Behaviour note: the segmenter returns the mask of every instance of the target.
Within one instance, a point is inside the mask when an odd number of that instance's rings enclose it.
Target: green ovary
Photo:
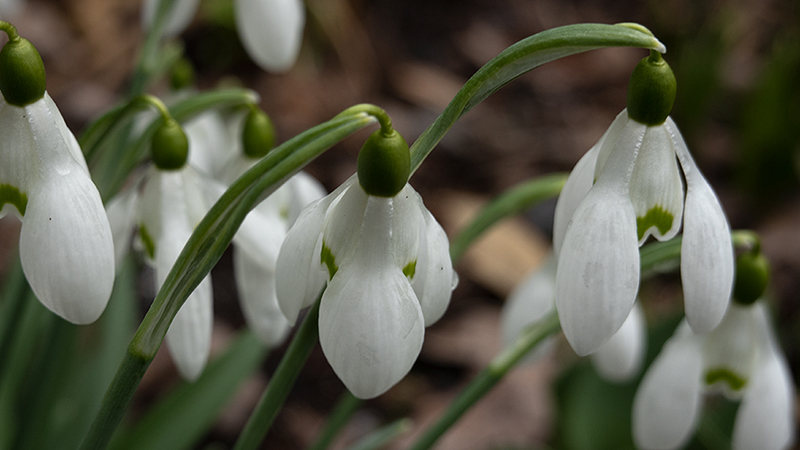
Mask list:
[[[0,210],[8,203],[14,205],[20,213],[20,214],[24,216],[28,202],[27,195],[14,186],[7,184],[0,184]]]
[[[739,391],[747,384],[747,380],[728,369],[723,367],[710,369],[706,373],[705,380],[706,384],[710,386],[720,382],[726,383],[733,391]]]
[[[646,215],[642,217],[637,217],[637,228],[639,241],[641,240],[647,230],[654,226],[657,228],[661,235],[664,235],[671,229],[674,218],[673,214],[664,210],[661,206],[657,205],[648,211]]]
[[[408,278],[412,280],[415,274],[417,261],[415,260],[406,265],[403,269],[403,274]]]
[[[144,224],[140,224],[139,229],[139,233],[143,244],[148,255],[153,260],[155,256],[155,244],[152,238],[148,232]]]
[[[327,246],[325,242],[323,241],[322,249],[320,254],[321,262],[326,265],[329,273],[329,279],[332,279],[338,270],[338,266],[337,266],[335,261],[335,257],[332,253],[331,249]]]

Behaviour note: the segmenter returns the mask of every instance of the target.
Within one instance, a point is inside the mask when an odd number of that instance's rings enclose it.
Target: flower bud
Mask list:
[[[765,291],[768,283],[770,271],[768,260],[760,253],[749,251],[738,256],[736,263],[736,272],[733,293],[733,299],[740,304],[748,305],[753,303],[761,297]]]
[[[43,98],[45,90],[45,71],[43,62],[37,49],[26,39],[17,37],[7,42],[0,53],[0,90],[7,104],[22,107],[35,102]]]
[[[650,56],[643,59],[637,64],[630,78],[627,99],[627,111],[630,118],[645,125],[654,126],[664,123],[672,108],[676,93],[676,81],[671,69],[658,52],[652,51]]]
[[[402,136],[393,129],[388,134],[381,130],[376,130],[367,140],[362,147],[358,157],[357,168],[359,183],[366,193],[370,195],[384,197],[392,197],[399,193],[407,183],[410,172],[410,155],[408,145]]]
[[[260,158],[264,156],[273,148],[275,141],[275,130],[272,122],[265,112],[257,108],[253,108],[246,117],[242,134],[243,148],[244,152],[248,157],[255,158]]]
[[[160,126],[153,136],[151,149],[153,162],[160,170],[177,170],[184,166],[187,160],[188,154],[188,140],[181,126],[174,119],[168,119]]]

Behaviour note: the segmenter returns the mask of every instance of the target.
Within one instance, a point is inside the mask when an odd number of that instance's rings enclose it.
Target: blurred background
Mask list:
[[[676,73],[678,92],[673,115],[699,165],[721,199],[733,229],[756,229],[774,271],[769,293],[778,331],[797,383],[800,372],[800,34],[800,2],[789,0],[668,1],[552,0],[307,0],[307,23],[300,59],[288,74],[266,74],[247,58],[234,29],[231,0],[204,0],[192,25],[181,37],[201,89],[236,83],[257,90],[283,141],[357,103],[369,102],[385,108],[404,137],[411,143],[434,120],[465,81],[482,65],[517,40],[546,29],[579,22],[638,22],[648,27],[669,49],[665,57]],[[628,76],[645,51],[638,49],[605,49],[565,58],[522,76],[479,105],[455,125],[410,181],[451,237],[491,198],[517,183],[539,175],[569,170],[625,106]],[[365,403],[336,443],[340,449],[379,426],[406,415],[414,420],[412,429],[389,448],[405,448],[500,350],[499,314],[506,296],[527,272],[539,266],[549,251],[554,201],[495,227],[471,249],[457,268],[461,280],[444,319],[426,330],[425,346],[412,372],[385,395]],[[556,353],[536,365],[517,368],[445,435],[437,449],[631,449],[630,406],[637,382],[615,386],[600,380],[587,362],[576,357],[562,340]],[[12,17],[0,12],[37,46],[46,64],[48,90],[77,136],[91,120],[123,98],[142,38],[139,0],[27,0]],[[263,448],[300,450],[311,443],[344,389],[317,346]],[[272,351],[260,373],[246,381],[197,448],[227,448],[232,444],[282,355],[281,347]],[[673,330],[683,311],[678,274],[657,277],[642,284],[641,295],[652,330],[650,360]],[[228,254],[212,273],[215,291],[215,351],[223,350],[242,323]],[[357,151],[370,131],[362,131],[313,161],[307,169],[331,191],[355,171]],[[727,449],[736,404],[711,396],[700,431],[689,448]],[[133,421],[181,381],[163,350],[150,368],[134,400],[130,416]],[[16,251],[18,223],[7,217],[0,222],[0,268],[4,273]],[[142,317],[154,293],[142,287],[139,312]],[[166,94],[166,82],[152,92]]]

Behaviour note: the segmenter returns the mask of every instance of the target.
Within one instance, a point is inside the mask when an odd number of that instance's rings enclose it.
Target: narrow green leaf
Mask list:
[[[667,50],[656,38],[634,25],[624,24],[613,25],[597,24],[575,24],[543,31],[520,41],[506,49],[476,72],[459,91],[450,103],[436,120],[414,143],[411,148],[411,169],[413,173],[455,122],[472,108],[506,84],[523,74],[545,63],[567,56],[591,50],[609,47],[639,47],[661,51]]]
[[[391,423],[374,431],[360,440],[349,449],[352,450],[374,450],[382,448],[391,441],[406,432],[410,430],[412,423],[410,419],[404,418]]]
[[[140,422],[130,429],[116,434],[110,446],[111,450],[177,450],[190,448],[204,435],[243,381],[257,369],[266,357],[268,351],[252,332],[245,330],[230,346],[226,352],[210,363],[198,380],[192,383],[185,382],[150,410]]]

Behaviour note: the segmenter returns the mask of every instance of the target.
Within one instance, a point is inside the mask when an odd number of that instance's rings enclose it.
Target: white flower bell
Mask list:
[[[305,22],[305,9],[301,0],[234,0],[234,9],[238,34],[248,54],[262,69],[272,72],[287,72],[294,64],[300,50]]]
[[[290,322],[294,322],[302,308],[312,305],[328,279],[328,285],[321,299],[319,318],[320,341],[324,354],[338,376],[352,393],[359,398],[372,398],[385,392],[407,374],[421,350],[425,327],[437,321],[445,311],[455,284],[455,277],[449,255],[447,238],[443,230],[423,204],[420,196],[406,182],[408,175],[408,148],[404,141],[395,149],[394,156],[376,155],[369,151],[396,145],[376,142],[387,138],[380,129],[372,135],[360,152],[358,172],[332,193],[303,210],[284,242],[278,258],[277,289],[280,306]],[[396,161],[398,165],[385,166],[387,158]],[[405,150],[405,168],[401,159]]]
[[[87,324],[96,321],[106,307],[114,282],[114,259],[112,235],[99,193],[92,181],[83,155],[76,139],[65,123],[57,107],[45,90],[44,67],[37,51],[28,41],[19,37],[14,29],[0,55],[0,184],[0,217],[13,210],[21,219],[20,256],[23,271],[34,293],[47,308],[72,323]]]
[[[507,347],[513,344],[524,328],[543,319],[555,309],[555,293],[556,261],[554,257],[549,257],[541,267],[531,273],[510,294],[502,311],[501,322],[503,345]],[[598,373],[605,379],[612,382],[627,382],[640,372],[644,359],[647,339],[644,313],[638,301],[631,310],[623,325],[610,339],[591,355],[593,364]],[[556,336],[551,336],[538,346],[527,358],[527,362],[534,362],[552,351]]]
[[[593,352],[616,332],[627,317],[637,295],[640,272],[638,247],[651,235],[660,240],[668,240],[675,236],[683,222],[681,270],[687,319],[693,330],[700,333],[708,332],[720,322],[729,302],[733,277],[733,253],[728,223],[717,198],[692,158],[674,122],[667,116],[674,98],[674,77],[660,56],[643,59],[633,74],[628,98],[629,108],[620,113],[600,140],[578,163],[566,182],[556,208],[554,228],[554,244],[559,259],[556,286],[556,303],[564,333],[577,354],[584,355]],[[685,199],[678,161],[687,184]]]
[[[788,365],[772,332],[763,301],[752,305],[732,304],[720,325],[706,336],[695,335],[684,321],[648,370],[634,398],[633,413],[633,436],[638,449],[679,449],[687,443],[697,425],[704,392],[720,392],[732,399],[742,399],[734,425],[732,445],[733,450],[777,450],[789,448],[794,440],[794,390]]]

